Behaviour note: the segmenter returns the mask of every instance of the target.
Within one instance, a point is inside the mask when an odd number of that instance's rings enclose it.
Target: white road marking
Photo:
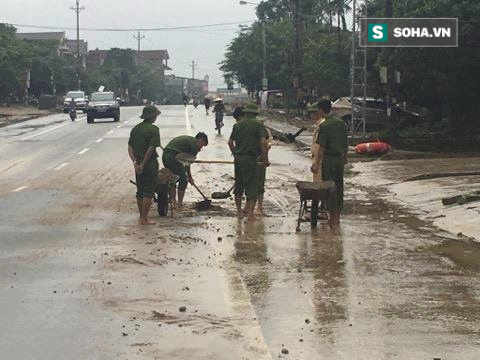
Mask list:
[[[82,155],[86,153],[86,152],[90,150],[90,148],[86,148],[82,150],[78,153],[78,155]]]
[[[99,143],[103,141],[103,138],[98,138],[100,139],[97,139],[96,143]]]
[[[55,170],[53,171],[57,171],[60,170],[65,167],[69,165],[68,164],[66,161],[65,163],[63,163],[57,167],[53,169]]]
[[[117,128],[121,128],[122,126],[123,125],[118,125]]]
[[[188,135],[192,135],[192,126],[190,121],[188,107],[185,107],[185,119],[186,123],[185,124]]]
[[[68,125],[70,123],[66,123],[46,130],[40,132],[30,136],[25,137],[20,140],[23,141],[28,140],[33,138],[47,133],[58,129]]]
[[[19,192],[28,188],[30,186],[21,186],[14,190],[11,191],[13,192]]]
[[[115,131],[113,130],[109,130],[111,131],[107,132],[107,135],[109,135],[113,133]]]

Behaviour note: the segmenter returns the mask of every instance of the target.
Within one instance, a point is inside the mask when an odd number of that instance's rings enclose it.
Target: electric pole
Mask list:
[[[395,106],[393,97],[394,93],[393,89],[394,85],[394,76],[395,72],[391,61],[392,49],[384,49],[387,53],[387,78],[386,91],[387,95],[386,104],[386,111],[388,127],[388,136],[390,145],[394,145],[396,135],[396,131],[395,116],[393,107]],[[385,0],[385,18],[393,18],[393,0]]]
[[[262,90],[267,92],[268,88],[268,80],[266,72],[267,63],[266,65],[267,59],[266,38],[266,24],[265,20],[262,20],[261,27],[262,25],[262,54],[263,58],[262,71],[263,78],[262,79]]]
[[[138,44],[137,45],[138,52],[140,52],[141,48],[141,40],[145,39],[145,35],[142,35],[140,31],[136,35],[132,36],[136,39],[137,39]]]
[[[198,65],[195,62],[195,60],[192,60],[192,64],[190,65],[192,69],[192,91],[191,89],[192,99],[195,91],[195,70],[198,69]]]
[[[76,15],[77,45],[77,78],[78,90],[82,89],[81,88],[81,84],[80,73],[82,65],[82,61],[80,53],[80,29],[79,24],[80,12],[85,9],[84,7],[80,7],[80,3],[79,5],[80,0],[76,0],[76,5],[75,7],[71,7],[71,9],[75,11]]]

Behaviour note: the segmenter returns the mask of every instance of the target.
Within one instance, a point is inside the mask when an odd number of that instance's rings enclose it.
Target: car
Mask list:
[[[366,131],[381,131],[388,128],[388,120],[386,114],[386,103],[383,99],[367,98],[366,101]],[[394,116],[397,121],[397,126],[402,127],[414,126],[419,122],[421,118],[420,114],[401,108],[398,104],[393,107]],[[349,127],[351,120],[351,113],[352,107],[350,97],[341,97],[332,104],[332,113],[343,120]],[[357,116],[360,116],[362,109],[362,98],[355,98],[355,109]]]
[[[66,95],[64,101],[63,108],[63,112],[67,114],[70,110],[70,103],[72,98],[74,99],[76,108],[78,110],[82,110],[85,114],[88,103],[88,99],[86,96],[84,91],[69,91]]]
[[[93,123],[95,119],[102,118],[113,118],[114,122],[118,122],[120,119],[120,107],[118,99],[115,96],[113,92],[96,92],[91,94],[89,103],[87,107],[87,123]]]

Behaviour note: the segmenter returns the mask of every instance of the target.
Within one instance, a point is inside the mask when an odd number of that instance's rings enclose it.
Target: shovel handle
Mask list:
[[[205,201],[206,199],[208,202],[208,199],[198,187],[194,182],[192,185],[200,194],[201,194]]]
[[[225,160],[195,160],[194,163],[209,164],[234,164],[234,162],[233,161]]]

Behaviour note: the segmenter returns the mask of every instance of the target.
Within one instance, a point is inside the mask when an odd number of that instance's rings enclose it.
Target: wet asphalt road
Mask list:
[[[340,230],[332,230],[324,225],[313,231],[304,223],[301,234],[294,231],[298,201],[294,181],[310,178],[308,158],[287,145],[274,144],[271,155],[273,165],[268,172],[266,207],[269,216],[247,225],[235,219],[233,200],[216,202],[217,210],[206,213],[187,212],[157,221],[157,225],[146,228],[136,225],[134,190],[127,180],[134,177],[126,150],[129,131],[139,120],[140,108],[122,108],[121,123],[101,122],[89,126],[83,117],[73,123],[60,114],[0,129],[0,353],[0,359],[201,359],[222,360],[283,358],[288,359],[480,359],[480,286],[478,261],[480,254],[479,244],[442,231],[407,207],[389,200],[378,183],[372,187],[362,174],[348,178],[347,212]],[[176,135],[207,131],[211,142],[199,158],[231,159],[226,146],[227,137],[213,134],[213,117],[206,117],[201,109],[164,106],[158,122],[163,144]],[[230,165],[192,165],[197,184],[207,193],[231,187],[233,171]],[[186,199],[191,205],[201,197],[189,188]],[[230,130],[233,120],[226,118],[225,134]]]

